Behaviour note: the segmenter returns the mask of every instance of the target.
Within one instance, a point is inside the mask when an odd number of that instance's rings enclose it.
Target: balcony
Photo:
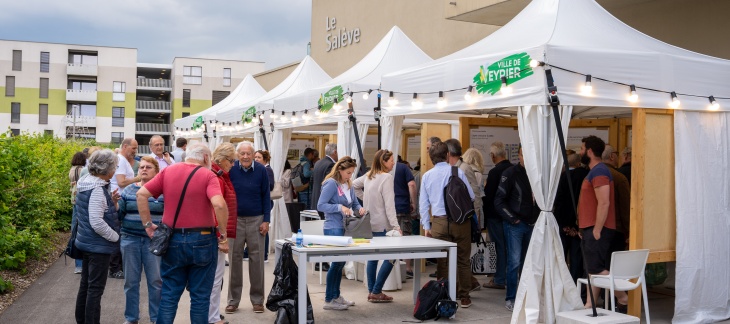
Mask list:
[[[68,63],[67,68],[67,75],[84,76],[97,76],[98,66],[89,64],[72,63]]]
[[[171,130],[170,124],[146,123],[135,123],[136,128],[135,130],[137,134],[163,135],[171,135],[170,128]]]
[[[66,98],[67,101],[90,102],[97,102],[97,90],[81,90],[67,89]]]
[[[171,90],[172,86],[172,81],[168,79],[157,79],[137,78],[137,88],[158,89],[162,89]]]
[[[136,108],[137,112],[150,112],[155,113],[159,112],[164,113],[171,113],[171,103],[163,101],[150,101],[136,100]]]
[[[72,116],[66,116],[65,121],[65,126],[70,127],[84,128],[89,127],[96,127],[96,116],[85,116],[76,116],[75,118]]]

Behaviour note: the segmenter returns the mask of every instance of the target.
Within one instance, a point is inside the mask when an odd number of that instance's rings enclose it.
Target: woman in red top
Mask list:
[[[227,235],[230,240],[236,237],[237,207],[236,195],[228,173],[232,167],[236,159],[236,153],[233,144],[229,143],[222,143],[217,147],[213,153],[212,171],[217,175],[220,185],[222,193],[227,205],[229,213],[227,227]],[[227,321],[223,321],[223,317],[220,313],[220,298],[222,282],[225,268],[225,256],[227,255],[219,250],[218,260],[213,287],[210,300],[209,317],[208,323],[228,323]]]

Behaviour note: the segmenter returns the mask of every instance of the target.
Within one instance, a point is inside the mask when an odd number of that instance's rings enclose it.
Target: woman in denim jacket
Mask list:
[[[324,235],[337,236],[344,236],[344,227],[343,218],[352,215],[357,211],[361,216],[365,214],[365,210],[358,202],[352,185],[351,178],[357,165],[354,159],[347,156],[340,158],[325,179],[322,185],[322,191],[317,204],[317,210],[325,214]],[[356,304],[343,298],[340,294],[340,287],[342,272],[345,262],[333,262],[328,270],[326,284],[325,304],[323,308],[327,310],[345,310]]]

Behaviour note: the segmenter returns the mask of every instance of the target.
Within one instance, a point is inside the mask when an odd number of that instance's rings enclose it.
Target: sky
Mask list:
[[[311,1],[304,0],[66,0],[0,0],[0,39],[138,48],[138,62],[171,64],[174,57],[192,57],[260,61],[265,62],[268,69],[301,60],[306,54],[311,31]]]

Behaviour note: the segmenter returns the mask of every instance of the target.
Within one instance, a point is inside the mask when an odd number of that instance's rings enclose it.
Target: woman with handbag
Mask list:
[[[92,324],[100,322],[101,300],[107,281],[107,271],[112,254],[119,249],[119,234],[120,226],[117,212],[120,195],[116,189],[113,193],[109,193],[109,181],[113,176],[117,167],[117,155],[108,148],[94,153],[89,160],[88,167],[89,174],[80,178],[77,184],[78,193],[75,207],[77,226],[76,238],[74,243],[77,249],[83,252],[82,270],[75,310],[75,318],[77,323],[85,323]]]
[[[351,178],[357,165],[354,159],[344,156],[334,166],[323,182],[321,192],[316,209],[326,214],[323,229],[324,235],[333,236],[344,236],[345,231],[343,218],[354,215],[356,210],[360,216],[365,215],[365,210],[358,202],[352,185]],[[345,310],[356,303],[346,300],[340,293],[340,287],[342,272],[345,262],[333,262],[328,270],[326,283],[325,304],[322,309],[329,310]]]
[[[265,166],[267,172],[269,183],[270,191],[274,191],[276,184],[274,179],[274,175],[273,170],[270,165],[270,159],[271,157],[268,151],[264,150],[257,150],[254,155],[254,160],[259,163]],[[264,262],[268,264],[269,244],[269,236],[268,231],[265,238],[265,247]],[[270,202],[273,210],[273,199]],[[244,258],[248,258],[247,252],[245,254]],[[281,193],[281,188],[279,188],[279,193]],[[273,195],[269,195],[274,199],[275,199]]]
[[[389,173],[395,165],[395,159],[393,153],[388,150],[379,150],[375,154],[371,170],[363,176],[355,180],[354,187],[358,196],[362,196],[364,206],[369,212],[373,237],[383,237],[390,231],[396,231],[402,236],[402,232],[397,219],[395,206],[394,177]],[[385,260],[376,276],[378,260],[372,260],[367,263],[368,302],[378,303],[392,302],[393,298],[382,293],[382,288],[393,267],[394,260]]]
[[[150,239],[146,232],[141,220],[137,206],[137,193],[141,187],[155,177],[159,172],[159,164],[155,158],[148,156],[143,156],[139,163],[138,176],[141,181],[129,185],[122,190],[119,206],[119,213],[121,221],[121,249],[124,272],[124,289],[126,301],[124,315],[126,323],[136,323],[140,321],[139,307],[141,274],[143,269],[146,276],[150,322],[156,323],[161,295],[162,281],[160,273],[160,266],[161,258],[149,252]],[[162,219],[164,210],[164,199],[162,195],[156,198],[152,197],[148,199],[152,221],[155,225],[159,225]]]

